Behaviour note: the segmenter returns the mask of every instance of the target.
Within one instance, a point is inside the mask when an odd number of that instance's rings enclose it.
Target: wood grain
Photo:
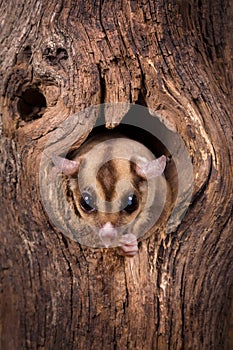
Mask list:
[[[232,294],[233,272],[232,225],[232,106],[231,102],[232,84],[232,6],[228,0],[186,1],[129,1],[73,1],[69,0],[33,1],[0,1],[0,78],[1,156],[0,163],[1,263],[0,336],[2,349],[214,349],[232,349]],[[162,230],[141,242],[138,256],[130,260],[119,257],[114,250],[93,250],[69,240],[52,226],[42,206],[39,188],[38,175],[41,155],[48,139],[71,114],[77,113],[77,141],[82,143],[95,124],[95,114],[79,113],[87,107],[109,102],[140,103],[155,112],[169,129],[176,130],[183,138],[193,163],[195,181],[191,206],[181,225],[167,236]],[[18,105],[23,93],[30,88],[38,90],[46,98],[46,108],[39,114],[31,112],[29,121],[20,115]],[[111,128],[119,124],[126,111],[122,109],[122,115],[114,113],[105,122]]]

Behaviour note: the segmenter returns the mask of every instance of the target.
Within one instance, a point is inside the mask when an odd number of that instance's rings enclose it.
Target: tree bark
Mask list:
[[[231,114],[232,70],[232,3],[226,0],[186,1],[129,1],[71,1],[67,0],[35,1],[11,1],[0,1],[1,83],[0,90],[1,144],[0,179],[1,199],[0,205],[1,219],[1,298],[0,329],[1,349],[225,349],[231,349],[233,345],[232,289],[233,279],[232,218],[232,118]],[[192,160],[194,172],[194,185],[192,201],[188,212],[179,227],[165,237],[154,234],[140,243],[138,255],[132,259],[125,259],[117,255],[112,248],[107,251],[91,249],[74,242],[52,227],[41,202],[38,177],[41,155],[49,137],[70,114],[104,102],[125,102],[141,104],[156,112],[167,128],[177,131],[183,138]],[[78,121],[80,144],[87,136],[95,124],[94,115]],[[114,115],[106,120],[107,127],[115,127],[123,118],[125,111],[120,115]]]

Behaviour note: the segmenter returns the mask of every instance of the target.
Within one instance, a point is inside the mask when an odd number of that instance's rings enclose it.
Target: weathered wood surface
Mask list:
[[[0,162],[1,180],[0,184],[1,240],[1,303],[0,326],[1,349],[222,349],[230,349],[232,345],[232,291],[233,273],[232,208],[232,107],[231,103],[232,73],[232,4],[228,0],[186,1],[62,1],[11,1],[0,1],[0,56],[1,158]],[[141,243],[138,256],[130,260],[119,257],[113,250],[105,252],[84,247],[68,239],[52,227],[42,207],[38,183],[38,175],[41,153],[52,132],[71,114],[104,102],[141,103],[158,114],[168,128],[175,130],[183,137],[192,159],[194,170],[194,189],[192,205],[178,230],[165,236],[156,234]],[[78,119],[81,143],[95,124],[93,115]],[[122,115],[114,115],[106,121],[109,128],[117,125],[126,112],[122,108]],[[28,107],[28,99],[34,103]]]

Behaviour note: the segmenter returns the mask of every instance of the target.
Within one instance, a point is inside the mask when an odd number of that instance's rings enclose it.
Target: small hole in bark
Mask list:
[[[58,60],[63,60],[61,59],[66,60],[68,59],[68,55],[67,51],[63,48],[58,48],[56,53]]]
[[[59,47],[56,50],[56,51],[48,47],[44,49],[43,54],[44,57],[49,64],[53,66],[54,65],[56,65],[62,62],[62,60],[67,60],[68,58],[68,54],[66,50],[66,49]]]
[[[17,64],[26,63],[27,63],[31,60],[32,54],[31,46],[29,45],[26,46],[22,49],[17,56]]]
[[[30,58],[32,54],[31,47],[32,46],[28,45],[23,49],[23,54],[29,58]]]
[[[44,96],[38,89],[34,88],[29,88],[23,92],[18,103],[18,104],[17,108],[21,118],[26,121],[29,121],[40,118],[43,114],[46,107],[46,100]]]

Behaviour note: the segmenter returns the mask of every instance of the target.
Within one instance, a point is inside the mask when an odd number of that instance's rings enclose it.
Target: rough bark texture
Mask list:
[[[229,349],[233,348],[232,303],[233,262],[232,235],[232,107],[231,103],[232,71],[231,59],[232,49],[232,3],[226,0],[186,1],[159,0],[155,1],[100,1],[40,0],[14,1],[0,1],[1,85],[1,158],[0,162],[1,218],[1,300],[0,327],[1,349]],[[111,250],[105,252],[84,247],[66,238],[52,227],[42,207],[38,185],[38,173],[41,153],[48,137],[70,114],[102,102],[126,102],[143,104],[157,113],[168,127],[177,130],[184,140],[193,162],[195,183],[192,204],[180,227],[165,238],[154,235],[141,243],[138,255],[132,259],[124,259]],[[94,125],[94,118],[79,119],[81,143]],[[110,128],[119,123],[125,112],[114,117],[106,122]]]

